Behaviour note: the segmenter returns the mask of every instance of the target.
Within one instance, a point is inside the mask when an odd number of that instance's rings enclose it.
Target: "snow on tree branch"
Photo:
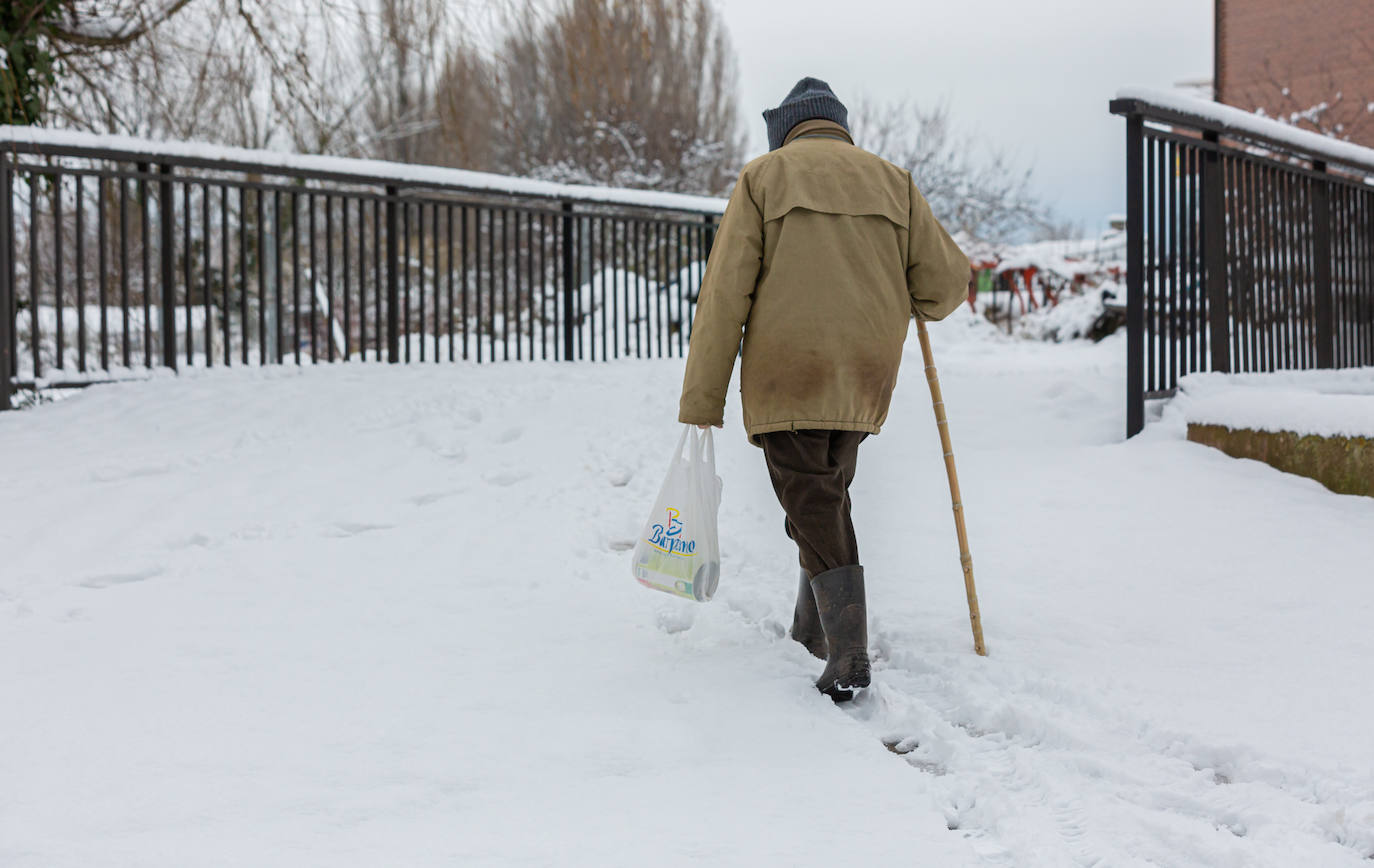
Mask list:
[[[51,33],[58,40],[73,45],[95,48],[112,48],[126,45],[144,36],[183,9],[191,0],[163,0],[154,4],[138,3],[133,10],[124,13],[118,9],[102,14],[93,7],[82,16],[74,8],[67,23],[50,26]]]

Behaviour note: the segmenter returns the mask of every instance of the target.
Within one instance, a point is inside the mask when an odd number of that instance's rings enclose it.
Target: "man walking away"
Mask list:
[[[846,110],[824,81],[802,78],[778,107],[764,112],[771,152],[750,162],[741,173],[719,227],[707,267],[694,320],[680,406],[680,422],[721,427],[726,393],[742,337],[741,397],[745,427],[751,442],[762,448],[775,491],[786,515],[786,533],[797,543],[802,570],[791,636],[827,664],[815,686],[838,702],[870,684],[864,578],[851,517],[849,493],[861,442],[885,422],[911,316],[927,321],[943,319],[965,299],[971,266],[933,214],[907,172],[853,145]]]

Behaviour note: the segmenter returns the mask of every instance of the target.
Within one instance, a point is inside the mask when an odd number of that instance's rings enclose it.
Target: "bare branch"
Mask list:
[[[117,48],[126,46],[142,38],[183,9],[191,0],[164,0],[150,15],[141,11],[136,20],[128,20],[116,17],[106,20],[84,21],[74,21],[67,26],[54,25],[48,28],[52,36],[58,41],[86,48]]]
[[[1321,77],[1321,83],[1298,88],[1297,83],[1300,78],[1290,66],[1281,71],[1276,70],[1267,58],[1263,63],[1264,81],[1239,96],[1239,100],[1258,114],[1294,126],[1343,140],[1365,142],[1374,137],[1374,93],[1348,94],[1329,65],[1324,63],[1311,75]],[[1366,40],[1358,38],[1357,43],[1365,61],[1355,65],[1363,67],[1374,65],[1374,47]]]
[[[883,105],[862,97],[849,113],[856,143],[909,171],[938,218],[950,229],[978,241],[1005,241],[1014,237],[1047,232],[1054,223],[1046,207],[1030,190],[1031,169],[1018,167],[1002,152],[981,146],[974,136],[955,133],[947,104],[938,104],[929,110],[904,99]]]

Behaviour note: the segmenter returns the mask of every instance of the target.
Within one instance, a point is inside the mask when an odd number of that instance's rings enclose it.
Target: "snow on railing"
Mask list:
[[[152,140],[118,135],[0,125],[0,150],[21,153],[64,154],[154,163],[164,159],[199,168],[287,175],[386,185],[570,201],[718,215],[724,212],[726,199],[677,193],[567,184],[453,168],[375,160],[240,148],[197,142]]]
[[[1224,135],[1242,139],[1250,139],[1367,172],[1374,172],[1374,149],[1305,130],[1231,106],[1197,98],[1174,91],[1135,87],[1127,87],[1117,90],[1117,100],[1129,100],[1138,104],[1136,110],[1148,117],[1157,116],[1169,121],[1168,114],[1201,121]]]

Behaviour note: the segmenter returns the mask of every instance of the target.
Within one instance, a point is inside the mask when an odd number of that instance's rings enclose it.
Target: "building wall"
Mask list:
[[[1329,133],[1341,124],[1340,136],[1367,146],[1374,146],[1374,0],[1215,0],[1216,19],[1214,84],[1218,101],[1248,110],[1264,109],[1267,114],[1285,116],[1304,111],[1324,101],[1333,105],[1316,123],[1301,121],[1300,126]]]

